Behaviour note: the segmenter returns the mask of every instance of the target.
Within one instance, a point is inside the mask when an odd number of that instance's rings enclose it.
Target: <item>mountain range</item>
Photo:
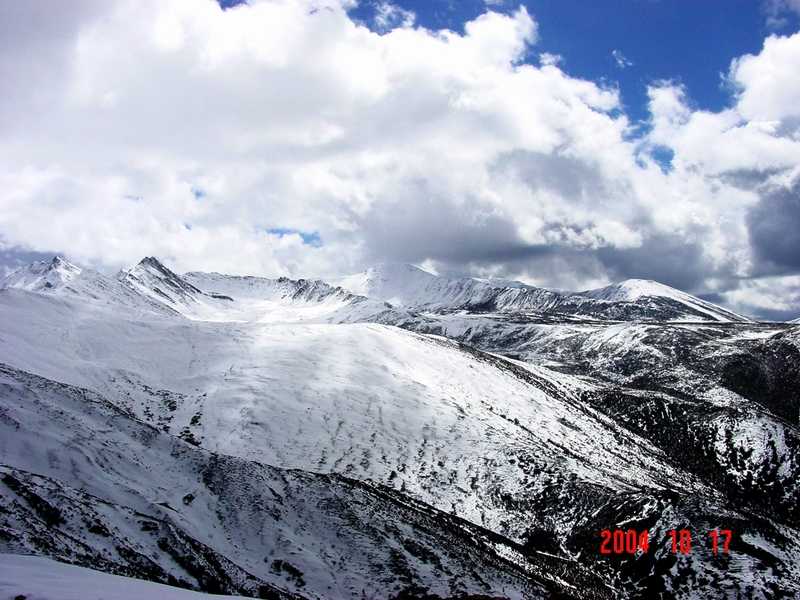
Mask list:
[[[800,324],[758,322],[654,281],[634,280],[583,292],[552,291],[511,281],[437,275],[410,265],[386,264],[337,280],[272,279],[197,272],[178,274],[151,256],[111,277],[58,258],[21,268],[0,280],[0,553],[0,563],[30,566],[51,559],[76,566],[59,570],[65,582],[78,581],[77,567],[210,593],[296,599],[383,598],[795,598],[800,591]],[[600,553],[600,531],[620,527],[650,532],[649,551],[609,556]],[[665,539],[676,529],[690,529],[696,542],[690,554],[673,553]],[[707,543],[709,530],[732,529],[730,554],[714,554]],[[19,576],[8,593],[31,594]]]

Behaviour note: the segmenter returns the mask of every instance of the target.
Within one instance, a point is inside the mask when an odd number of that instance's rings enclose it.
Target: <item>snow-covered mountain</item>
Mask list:
[[[143,294],[142,290],[130,285],[122,276],[110,277],[91,269],[78,267],[62,257],[56,256],[51,261],[34,263],[18,269],[0,280],[0,290],[21,290],[38,292],[53,297],[77,300],[88,303],[96,308],[103,308],[113,311],[121,311],[134,317],[146,314],[175,314],[175,310],[168,305],[157,293]]]
[[[355,295],[321,281],[229,276],[215,273],[188,273],[180,276],[153,257],[146,257],[133,267],[121,271],[115,276],[107,276],[90,269],[81,269],[61,257],[54,257],[52,261],[35,263],[18,269],[0,280],[0,289],[13,289],[38,292],[66,299],[71,298],[90,303],[94,307],[102,306],[135,317],[143,314],[178,315],[191,320],[229,322],[346,322],[361,321],[398,323],[408,318],[408,314],[395,309],[383,302]]]
[[[0,288],[10,287],[41,292],[61,288],[76,278],[81,273],[81,269],[60,257],[56,256],[50,261],[38,261],[14,271],[0,281]]]
[[[640,304],[644,301],[655,302],[667,300],[683,306],[688,313],[701,316],[701,320],[725,321],[740,322],[749,320],[744,317],[721,307],[676,289],[651,280],[631,279],[622,282],[597,289],[584,292],[581,295],[596,299],[612,302],[635,302]]]
[[[185,281],[210,293],[213,297],[229,300],[216,314],[215,319],[251,322],[351,322],[358,321],[381,322],[397,322],[409,317],[406,313],[396,310],[384,302],[360,296],[318,280],[294,280],[283,277],[276,279],[194,272],[183,275]]]
[[[31,553],[119,574],[213,592],[279,598],[486,598],[734,598],[800,594],[800,401],[800,340],[796,326],[740,322],[691,297],[654,284],[630,283],[578,294],[559,294],[515,283],[440,277],[408,266],[376,269],[366,278],[335,282],[230,276],[214,273],[177,274],[151,257],[114,277],[57,264],[55,268],[75,275],[35,283],[47,268],[36,264],[3,281],[0,305],[0,552]],[[736,551],[721,562],[701,542],[690,556],[674,556],[662,541],[670,529],[689,526],[700,540],[710,528],[734,528]],[[599,554],[598,530],[619,525],[649,530],[655,545],[648,554],[608,558]],[[610,307],[627,316],[671,310],[685,322],[610,320]],[[581,319],[580,306],[606,311]]]
[[[574,317],[608,320],[746,322],[747,318],[665,285],[646,280],[629,280],[600,289],[581,292],[557,292],[516,282],[459,277],[442,277],[408,264],[383,264],[355,275],[337,279],[337,284],[357,294],[386,301],[393,305],[427,311],[458,310],[493,312],[533,312],[543,315],[555,315],[561,318]]]

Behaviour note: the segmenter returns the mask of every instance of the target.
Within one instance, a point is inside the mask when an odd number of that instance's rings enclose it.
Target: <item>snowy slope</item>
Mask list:
[[[224,312],[232,299],[223,295],[207,294],[182,278],[166,267],[154,257],[147,257],[131,268],[120,272],[118,279],[126,287],[155,303],[159,303],[188,318],[207,320],[212,320],[217,315]]]
[[[518,556],[511,564],[503,556],[514,557],[516,549],[501,540],[491,541],[488,533],[385,490],[338,477],[283,469],[204,451],[130,417],[97,394],[51,381],[0,365],[0,395],[3,411],[0,421],[0,455],[7,466],[0,465],[0,552],[35,553],[119,573],[211,591],[287,598],[360,598],[362,591],[372,594],[393,593],[417,585],[445,596],[458,593],[501,593],[511,598],[539,598],[541,588],[522,574],[544,573],[544,567]]]
[[[465,351],[452,344],[381,325],[194,323],[179,319],[161,319],[146,323],[112,319],[83,306],[52,305],[50,298],[1,294],[0,311],[8,317],[0,345],[0,361],[49,378],[97,390],[138,417],[217,452],[285,467],[337,473],[392,485],[441,510],[447,510],[519,541],[529,525],[523,515],[511,519],[500,495],[534,496],[547,487],[568,486],[575,475],[578,484],[596,486],[609,495],[647,488],[702,489],[701,485],[662,463],[644,441],[628,436],[619,443],[619,429],[575,400],[583,385],[541,368],[535,373]],[[548,478],[534,478],[532,473],[545,468],[552,473]]]
[[[23,597],[29,600],[141,600],[145,598],[157,598],[161,600],[231,600],[233,596],[210,595],[127,577],[112,575],[98,571],[57,562],[44,557],[0,554],[0,597],[5,598]]]
[[[400,322],[409,316],[393,309],[383,302],[356,295],[318,280],[293,280],[286,278],[271,279],[247,276],[243,277],[211,273],[192,272],[184,274],[182,278],[185,282],[214,296],[229,299],[216,312],[199,315],[195,312],[195,317],[206,320],[272,323],[287,322],[352,322],[359,321],[382,322]]]

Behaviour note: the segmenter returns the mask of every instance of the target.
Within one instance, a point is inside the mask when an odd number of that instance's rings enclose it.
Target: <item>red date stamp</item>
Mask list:
[[[633,529],[624,530],[620,529],[605,529],[600,532],[601,542],[599,550],[601,554],[607,555],[616,554],[626,554],[633,555],[639,553],[648,553],[650,546],[650,536],[648,530],[640,531]],[[673,554],[691,554],[693,541],[691,531],[687,529],[672,530],[667,531],[666,539]],[[731,541],[734,533],[728,529],[715,529],[708,531],[711,551],[714,555],[723,554],[728,554]]]

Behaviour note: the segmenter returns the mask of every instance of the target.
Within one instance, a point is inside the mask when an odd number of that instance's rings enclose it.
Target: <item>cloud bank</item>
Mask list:
[[[649,89],[651,120],[649,133],[635,135],[616,89],[570,76],[555,60],[535,61],[538,23],[523,7],[503,14],[490,10],[465,25],[463,33],[417,28],[412,14],[383,1],[381,34],[349,18],[350,0],[263,0],[223,10],[212,0],[83,0],[70,3],[0,3],[0,78],[7,83],[0,102],[0,250],[61,251],[80,261],[114,269],[149,254],[162,256],[178,269],[201,268],[240,273],[315,276],[352,272],[377,261],[427,262],[443,269],[507,276],[554,287],[583,288],[626,277],[648,277],[692,291],[708,293],[748,311],[793,310],[800,270],[800,187],[800,35],[767,37],[761,53],[735,58],[726,77],[733,99],[721,113],[694,109],[688,91],[672,81],[654,82]]]

